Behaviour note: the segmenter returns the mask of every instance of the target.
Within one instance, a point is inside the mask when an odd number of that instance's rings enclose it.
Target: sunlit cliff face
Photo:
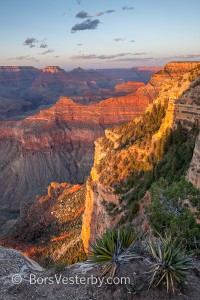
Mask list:
[[[63,71],[65,70],[63,70],[57,66],[48,66],[43,69],[42,70],[43,73],[47,72],[54,73],[59,73]]]
[[[83,155],[77,152],[83,148],[81,142],[87,141],[90,151],[96,136],[101,136],[105,129],[108,125],[123,122],[127,120],[132,121],[105,131],[105,136],[95,141],[95,151],[93,167],[85,186],[51,183],[45,197],[37,197],[33,205],[26,206],[26,198],[24,202],[25,207],[22,211],[21,233],[26,239],[31,237],[41,244],[40,250],[35,253],[32,247],[35,257],[40,252],[42,256],[48,248],[52,260],[61,259],[66,253],[70,256],[72,246],[74,256],[77,252],[82,258],[83,250],[82,240],[87,253],[89,242],[102,235],[107,227],[113,228],[124,214],[125,208],[119,201],[119,195],[114,192],[121,182],[126,182],[133,171],[146,172],[152,170],[153,165],[148,156],[155,151],[154,146],[165,134],[168,129],[173,127],[178,120],[188,126],[194,123],[197,115],[199,119],[199,107],[197,86],[191,87],[191,83],[198,74],[198,69],[194,74],[186,72],[187,68],[181,63],[171,63],[158,73],[154,75],[152,79],[146,86],[142,86],[131,95],[118,98],[112,98],[90,106],[85,106],[74,103],[71,99],[63,97],[52,108],[42,111],[36,115],[16,124],[12,122],[7,122],[0,132],[3,138],[9,135],[10,139],[17,139],[23,147],[21,153],[23,157],[30,159],[28,166],[32,168],[37,167],[37,174],[45,170],[49,170],[49,163],[40,169],[40,165],[45,161],[47,157],[55,158],[59,173],[61,168],[60,162],[70,153],[78,153],[75,167],[80,167],[80,162],[83,163],[84,169],[89,156],[87,152],[83,159]],[[198,170],[193,167],[198,165],[198,142],[197,144],[189,178],[193,182],[197,182]],[[58,159],[68,141],[71,146],[59,162]],[[42,158],[37,166],[38,158],[31,163],[32,159],[38,152]],[[108,212],[110,207],[114,207],[115,213],[110,216]],[[70,176],[78,169],[71,167]],[[30,176],[32,186],[34,178],[33,171]],[[158,106],[160,105],[160,109],[156,110],[152,102]],[[188,64],[188,69],[193,68],[195,64]],[[146,115],[140,116],[147,106]],[[67,173],[64,165],[62,174]],[[150,196],[148,196],[145,203],[149,203]],[[48,242],[44,239],[48,232]],[[147,133],[143,141],[143,135],[146,131]],[[17,163],[15,163],[13,169],[17,168]],[[73,157],[68,157],[71,163]],[[74,243],[78,248],[73,248]],[[43,238],[47,244],[44,245]],[[61,152],[58,151],[61,146]],[[149,226],[148,222],[145,226]]]
[[[145,116],[139,117],[133,121],[113,129],[106,130],[106,137],[98,139],[95,144],[95,154],[94,165],[92,169],[90,178],[87,184],[86,207],[83,217],[82,233],[82,237],[85,249],[88,249],[89,241],[94,241],[96,235],[100,232],[101,234],[105,231],[106,227],[112,227],[116,225],[120,217],[120,205],[118,201],[121,196],[115,195],[114,191],[118,182],[125,181],[130,175],[133,169],[137,169],[138,164],[138,174],[141,170],[150,171],[152,167],[148,162],[148,157],[154,150],[155,143],[165,136],[167,130],[175,126],[176,122],[180,121],[186,126],[192,127],[200,117],[200,104],[197,96],[198,85],[195,81],[192,87],[191,82],[200,75],[200,69],[196,68],[194,71],[188,72],[188,70],[195,68],[193,67],[200,67],[200,63],[176,63],[171,63],[158,73],[154,75],[148,86],[150,85],[152,89],[157,88],[158,96],[154,101],[155,104],[166,105],[166,110],[159,128],[153,134],[149,134],[149,141],[145,143],[137,143],[137,138],[130,146],[123,141],[123,134],[131,139],[135,129],[142,119],[145,123]],[[199,176],[197,176],[199,165],[197,161],[199,157],[199,140],[197,139],[196,145],[188,177],[197,187],[199,184]],[[107,212],[105,208],[115,204],[118,209],[118,213],[112,218]],[[152,103],[147,107],[146,111],[151,113],[154,108]],[[155,85],[160,76],[163,80],[162,85],[160,81],[159,82],[160,89]],[[171,76],[165,76],[165,71],[168,75],[170,70]],[[141,132],[145,124],[141,123]],[[122,140],[125,144],[122,148]]]

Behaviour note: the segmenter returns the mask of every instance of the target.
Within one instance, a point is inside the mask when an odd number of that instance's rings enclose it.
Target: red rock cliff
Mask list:
[[[151,100],[148,96],[140,91],[134,94],[118,98],[112,98],[93,105],[87,106],[74,103],[70,98],[61,98],[54,106],[47,110],[44,110],[35,115],[18,122],[10,121],[4,121],[0,122],[0,159],[1,163],[0,186],[0,192],[2,196],[0,205],[2,209],[18,209],[21,201],[27,199],[31,199],[37,194],[43,194],[47,186],[53,181],[61,182],[65,181],[74,183],[83,182],[88,175],[93,162],[94,144],[94,140],[103,135],[105,129],[115,125],[132,119],[142,113]]]
[[[199,77],[198,79],[200,63],[184,63],[169,63],[159,72],[153,75],[151,80],[143,89],[139,89],[137,93],[142,91],[155,99],[153,103],[167,103],[167,108],[166,115],[163,119],[160,127],[157,132],[153,135],[148,145],[134,146],[134,144],[121,150],[120,145],[120,139],[124,139],[119,129],[106,130],[105,134],[107,138],[101,138],[95,142],[95,154],[94,163],[89,180],[86,185],[86,208],[83,216],[82,237],[86,252],[89,245],[89,241],[94,241],[97,236],[102,234],[107,228],[111,228],[116,225],[123,212],[119,203],[120,196],[114,193],[114,189],[110,182],[115,183],[121,180],[126,180],[131,173],[132,167],[127,162],[131,158],[133,153],[137,153],[137,161],[132,161],[136,166],[139,161],[142,163],[145,161],[145,157],[151,153],[154,141],[159,138],[165,133],[167,128],[172,128],[176,121],[181,121],[184,125],[189,123],[194,124],[200,115],[200,105],[198,96],[199,94]],[[199,165],[197,162],[199,155],[199,140],[197,139],[195,150],[188,177],[194,183],[199,184],[198,171],[199,173]],[[107,212],[109,206],[115,207],[117,212],[114,217]],[[124,131],[129,133],[131,139],[131,131],[135,128],[128,123],[126,128],[124,125]],[[150,104],[147,108],[146,112],[151,111],[153,106]],[[143,120],[141,116],[134,122],[136,127],[138,120]],[[191,84],[196,77],[198,82],[194,81],[192,85]]]
[[[53,181],[61,182],[65,181],[73,183],[81,183],[86,179],[93,163],[94,144],[94,140],[103,135],[105,129],[121,123],[130,120],[139,115],[145,110],[146,106],[156,98],[163,84],[170,84],[175,76],[177,78],[182,76],[184,69],[182,65],[178,63],[171,63],[161,71],[153,76],[150,82],[144,87],[139,88],[136,92],[130,95],[122,97],[109,99],[93,105],[87,106],[74,103],[70,98],[62,98],[52,107],[22,121],[14,122],[0,122],[0,156],[1,170],[0,179],[1,209],[7,210],[12,209],[19,210],[20,202],[34,198],[36,194],[43,194],[47,186]],[[53,74],[61,71],[54,68],[46,71]],[[190,64],[187,68],[193,68],[194,64]]]

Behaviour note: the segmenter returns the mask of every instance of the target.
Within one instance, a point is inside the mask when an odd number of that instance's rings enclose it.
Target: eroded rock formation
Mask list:
[[[131,93],[135,91],[139,88],[144,86],[145,84],[142,82],[129,82],[131,81],[123,83],[122,83],[115,86],[115,90],[118,92],[122,92]]]
[[[104,232],[106,228],[115,226],[123,213],[123,204],[119,204],[120,194],[116,195],[114,185],[121,180],[126,180],[131,173],[132,166],[128,167],[133,154],[134,159],[137,152],[137,160],[132,163],[139,166],[138,172],[140,172],[140,165],[147,163],[144,169],[148,170],[148,163],[145,162],[145,158],[152,152],[154,143],[160,139],[166,133],[167,129],[174,127],[179,121],[185,126],[190,128],[194,125],[200,126],[197,121],[200,117],[199,86],[199,77],[200,63],[170,63],[158,73],[153,75],[152,79],[146,86],[152,93],[157,96],[154,101],[154,104],[161,104],[167,106],[166,113],[159,128],[152,136],[148,145],[140,143],[140,146],[134,145],[120,149],[121,142],[124,138],[123,133],[120,132],[120,127],[117,129],[106,130],[105,134],[107,138],[101,138],[96,141],[95,156],[94,165],[91,172],[90,180],[87,184],[86,207],[83,217],[82,236],[85,249],[88,249],[89,241],[94,241],[97,235]],[[195,150],[188,177],[194,183],[199,184],[199,165],[197,161],[199,158],[199,140],[197,139]],[[143,117],[140,117],[129,123],[121,129],[131,138],[131,131]],[[146,112],[151,112],[154,106],[151,104],[147,107]],[[110,206],[114,212],[114,218],[108,211]]]
[[[200,189],[200,132],[196,140],[195,147],[192,160],[188,171],[187,178],[193,185],[199,189]]]
[[[83,104],[89,104],[96,103],[102,100],[118,95],[114,90],[114,86],[119,83],[130,80],[130,78],[137,78],[137,81],[148,81],[151,75],[157,71],[157,69],[153,70],[138,70],[137,68],[131,69],[123,69],[119,79],[117,71],[113,71],[111,76],[101,73],[100,70],[86,70],[79,68],[72,71],[68,72],[56,66],[48,66],[41,70],[27,66],[22,67],[14,66],[0,66],[0,120],[20,120],[36,113],[40,110],[48,107],[56,102],[60,96],[65,96],[72,97],[75,102]]]
[[[86,106],[74,103],[70,98],[62,98],[52,107],[24,120],[16,122],[12,121],[8,121],[0,122],[0,157],[1,163],[0,186],[0,192],[2,196],[0,203],[1,213],[4,209],[4,215],[9,208],[18,211],[21,201],[27,201],[33,198],[38,194],[43,194],[48,186],[52,181],[76,183],[84,182],[88,175],[93,164],[94,140],[103,135],[106,128],[128,121],[142,113],[151,100],[147,95],[143,95],[141,91],[138,93],[119,98],[114,98],[106,100],[94,105]]]
[[[2,129],[2,139],[8,138],[16,140],[16,144],[23,158],[30,157],[32,175],[28,172],[30,180],[28,187],[32,188],[35,178],[39,178],[34,185],[34,193],[40,184],[38,180],[43,177],[42,170],[48,170],[53,162],[52,173],[60,169],[66,172],[71,165],[62,164],[67,155],[71,164],[75,158],[71,156],[70,149],[75,150],[74,154],[77,162],[77,174],[73,169],[66,179],[66,173],[59,174],[62,181],[74,176],[83,176],[81,170],[85,170],[86,164],[79,151],[80,146],[91,149],[96,134],[100,136],[106,127],[132,119],[134,115],[139,117],[123,126],[104,131],[106,138],[100,138],[95,143],[95,150],[94,165],[86,185],[86,208],[83,215],[82,236],[85,250],[87,251],[89,242],[94,240],[96,236],[101,235],[107,227],[113,228],[124,214],[123,203],[118,204],[120,196],[113,191],[115,182],[126,179],[131,173],[131,163],[145,164],[145,158],[151,153],[155,141],[160,139],[167,129],[173,127],[177,121],[185,122],[189,116],[191,122],[190,126],[196,122],[195,117],[199,107],[198,96],[199,84],[195,81],[191,83],[198,75],[198,67],[193,73],[188,71],[199,64],[190,64],[186,67],[181,64],[172,63],[160,72],[160,77],[156,74],[146,86],[140,88],[133,94],[122,98],[110,99],[91,106],[84,106],[76,104],[68,98],[63,98],[53,107],[16,124],[9,121],[6,125],[6,135]],[[146,112],[153,110],[152,100],[156,104],[160,103],[167,106],[165,117],[161,122],[161,126],[151,133],[147,145],[136,145],[120,148],[124,133],[129,132],[128,138],[141,120],[139,116],[149,102]],[[54,216],[48,213],[54,211],[54,203],[50,194],[41,198],[37,198],[27,211],[22,209],[23,220],[21,229],[27,236],[37,236],[39,223],[39,233],[42,227],[46,229],[55,221]],[[67,188],[67,183],[62,186],[53,186],[49,189],[53,192]],[[35,155],[42,158],[34,171],[35,161],[31,162]],[[54,238],[61,238],[69,233],[65,229],[65,233],[60,231]],[[194,119],[191,119],[190,112],[195,110]],[[70,216],[66,214],[66,222],[71,221]],[[74,181],[86,178],[86,177],[75,177]],[[90,154],[86,151],[85,157],[89,160]],[[55,193],[55,198],[60,199],[60,194]],[[15,163],[11,171],[18,169]],[[37,216],[34,222],[35,226],[32,226],[32,219]],[[65,252],[65,239],[62,248]],[[42,161],[49,161],[45,166]],[[65,157],[61,155],[65,149]],[[28,226],[26,234],[26,218]],[[146,125],[142,122],[141,129]],[[37,170],[39,171],[39,175],[35,176]],[[73,148],[66,148],[70,144]],[[137,160],[134,156],[137,151]],[[44,214],[44,223],[41,222]],[[52,160],[55,155],[57,160]],[[133,155],[134,161],[130,162]],[[80,156],[83,166],[79,161]]]

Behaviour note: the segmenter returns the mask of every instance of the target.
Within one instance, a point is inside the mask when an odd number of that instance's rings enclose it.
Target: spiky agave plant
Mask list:
[[[149,242],[150,249],[152,254],[156,261],[156,262],[150,269],[150,273],[153,273],[150,281],[149,288],[154,284],[158,286],[163,283],[166,283],[167,292],[171,291],[175,292],[175,284],[183,282],[185,278],[188,274],[192,266],[192,258],[184,253],[182,246],[178,244],[176,240],[172,240],[172,236],[167,236],[164,238],[160,236],[160,240],[156,244],[151,239]]]
[[[136,235],[133,229],[124,227],[119,229],[109,230],[107,229],[101,238],[97,238],[95,242],[91,243],[90,244],[89,256],[88,261],[89,263],[98,264],[104,264],[101,274],[101,277],[108,273],[112,279],[115,275],[117,269],[120,265],[129,261],[133,258],[133,254],[130,250],[130,246],[136,241]]]

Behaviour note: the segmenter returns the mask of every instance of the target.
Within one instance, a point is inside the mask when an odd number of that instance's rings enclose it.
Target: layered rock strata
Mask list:
[[[200,189],[200,132],[196,140],[195,147],[193,154],[193,157],[188,171],[187,178],[196,188]]]
[[[1,164],[0,183],[0,192],[2,196],[0,203],[1,213],[5,215],[11,209],[17,213],[19,209],[21,201],[28,201],[34,198],[38,194],[44,194],[47,187],[52,181],[62,182],[79,183],[83,182],[88,176],[93,163],[94,147],[94,141],[99,137],[103,135],[105,129],[132,119],[142,113],[151,100],[140,92],[139,94],[129,95],[125,97],[109,99],[90,106],[86,106],[74,103],[70,98],[62,98],[52,107],[24,120],[16,122],[12,121],[6,121],[0,122],[0,160]]]
[[[152,137],[150,144],[139,148],[133,144],[130,148],[120,150],[120,138],[122,138],[120,130],[106,130],[106,140],[100,139],[96,141],[95,156],[94,165],[91,172],[90,180],[87,184],[86,207],[83,217],[82,233],[82,237],[85,249],[88,249],[89,242],[94,240],[99,233],[103,233],[107,227],[114,227],[123,213],[122,207],[119,203],[120,196],[115,194],[114,189],[107,182],[114,182],[115,174],[114,170],[117,169],[119,164],[127,165],[126,161],[133,153],[137,152],[137,162],[132,162],[136,164],[139,162],[143,163],[144,159],[152,150],[154,143],[162,137],[168,129],[173,128],[179,121],[185,126],[199,126],[198,120],[200,119],[199,85],[200,63],[181,63],[170,63],[159,72],[153,76],[151,81],[147,84],[146,88],[157,96],[153,103],[160,104],[167,106],[166,113],[160,127]],[[188,177],[197,187],[199,184],[199,166],[198,162],[199,156],[199,139],[197,139],[195,150]],[[126,167],[121,167],[118,180],[121,179],[126,180],[129,172],[125,173]],[[111,152],[115,158],[116,164],[111,171],[110,161],[106,162],[106,157],[110,157]],[[111,207],[115,207],[116,213],[114,217],[106,211]],[[146,112],[149,112],[154,108],[152,103],[147,107]],[[128,131],[129,125],[131,131],[134,126],[130,122],[124,131]],[[135,125],[139,122],[140,118],[135,119]],[[104,178],[106,173],[108,178]],[[102,170],[106,170],[103,174]]]

